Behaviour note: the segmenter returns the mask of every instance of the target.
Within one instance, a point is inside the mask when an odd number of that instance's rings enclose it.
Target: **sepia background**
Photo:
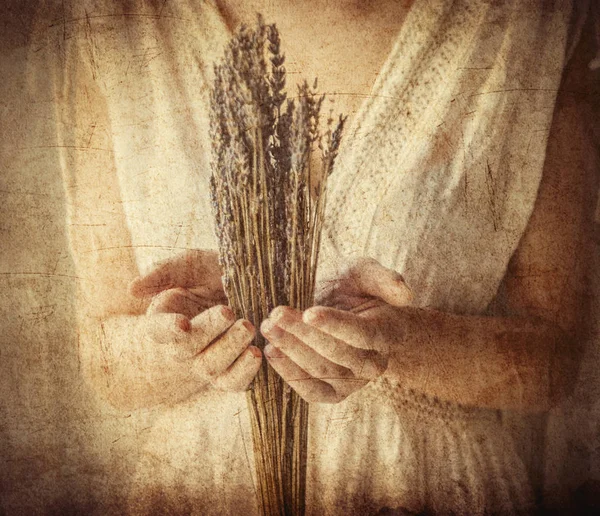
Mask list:
[[[153,421],[153,411],[118,412],[98,398],[84,382],[80,373],[74,304],[77,279],[67,245],[65,229],[65,201],[53,134],[34,134],[40,145],[25,152],[20,142],[32,139],[31,130],[42,131],[46,125],[33,123],[38,117],[51,116],[51,98],[23,98],[27,79],[26,54],[37,1],[5,0],[0,8],[0,455],[0,514],[119,514],[126,493],[128,476],[132,475],[138,452]],[[580,498],[594,495],[594,479],[600,480],[600,463],[595,459],[599,446],[597,418],[600,407],[598,382],[600,359],[592,348],[586,357],[576,401],[546,417],[531,417],[521,447],[541,495],[545,493],[549,505],[561,503],[562,489],[581,487],[576,495]],[[600,78],[596,72],[589,77],[600,86]],[[592,313],[599,314],[600,310],[596,305]]]

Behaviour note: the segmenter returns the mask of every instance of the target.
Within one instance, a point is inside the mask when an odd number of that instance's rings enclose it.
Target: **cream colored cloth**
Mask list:
[[[547,139],[564,62],[570,11],[566,2],[522,2],[429,1],[415,3],[369,100],[365,103],[341,149],[339,167],[333,176],[329,217],[330,239],[338,252],[367,254],[402,272],[416,294],[416,303],[464,313],[478,313],[485,309],[494,295],[531,214],[541,176]]]
[[[372,93],[346,135],[332,180],[328,219],[326,255],[333,261],[344,255],[367,254],[400,271],[415,290],[417,304],[464,313],[481,313],[492,299],[528,221],[536,197],[555,100],[565,59],[572,4],[566,1],[415,0]],[[163,3],[88,1],[54,11],[53,21],[40,38],[39,48],[52,58],[58,110],[58,129],[69,209],[69,224],[77,263],[89,259],[104,267],[103,254],[117,246],[131,250],[141,273],[157,260],[188,248],[215,247],[207,190],[209,141],[206,106],[211,64],[228,35],[215,7],[201,0]],[[467,409],[431,400],[380,379],[337,406],[311,406],[308,502],[310,514],[369,514],[385,508],[476,514],[527,511],[533,506],[528,474],[503,426],[500,412]],[[166,412],[156,424],[143,451],[132,491],[132,512],[154,511],[163,505],[200,514],[255,514],[251,450],[244,396],[210,394]],[[111,226],[126,224],[131,240],[111,244]]]

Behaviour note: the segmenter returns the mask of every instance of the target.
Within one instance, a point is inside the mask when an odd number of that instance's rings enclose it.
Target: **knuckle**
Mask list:
[[[196,366],[192,368],[192,375],[195,381],[201,384],[212,384],[212,379],[207,373],[200,365],[196,364]]]
[[[199,370],[201,371],[201,375],[212,383],[217,379],[218,373],[213,365],[206,362],[206,361],[202,360],[199,364]]]
[[[214,369],[210,368],[211,369],[206,369],[203,376],[212,384],[214,384],[214,383],[218,377],[217,373]]]
[[[193,354],[190,349],[186,346],[184,346],[179,343],[175,341],[171,342],[168,348],[170,356],[176,361],[181,362],[192,358]]]

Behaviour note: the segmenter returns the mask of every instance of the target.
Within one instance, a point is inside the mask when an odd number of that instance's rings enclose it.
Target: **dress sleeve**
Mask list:
[[[101,316],[135,310],[127,292],[127,284],[138,274],[124,212],[114,159],[112,132],[105,99],[100,89],[94,67],[94,56],[88,24],[75,21],[65,4],[60,9],[47,6],[38,17],[29,54],[28,89],[38,97],[51,98],[54,106],[53,121],[55,126],[54,141],[49,143],[57,149],[56,157],[62,174],[66,206],[66,230],[78,280],[79,294],[78,309],[86,314]]]
[[[52,73],[36,75],[41,82],[50,82],[55,107],[56,137],[67,200],[67,227],[73,256],[80,279],[83,305],[99,315],[137,312],[137,303],[127,296],[127,285],[136,274],[146,272],[156,262],[188,249],[216,248],[208,190],[210,141],[206,108],[213,60],[225,38],[226,32],[218,15],[207,3],[190,1],[162,4],[140,1],[86,0],[61,2],[43,16],[32,58]]]

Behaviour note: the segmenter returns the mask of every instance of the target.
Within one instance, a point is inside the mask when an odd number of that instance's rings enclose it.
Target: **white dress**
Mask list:
[[[568,47],[572,8],[569,1],[415,0],[372,93],[347,132],[332,179],[325,250],[329,260],[358,253],[370,255],[401,272],[417,294],[416,304],[466,314],[482,313],[493,298],[532,211],[541,174],[553,110]],[[185,1],[160,5],[136,1],[115,5],[107,0],[87,1],[71,6],[44,35],[47,52],[59,59],[53,79],[59,107],[57,116],[72,238],[88,250],[74,259],[103,261],[102,251],[110,247],[110,225],[126,223],[135,260],[142,273],[158,260],[189,248],[215,248],[207,191],[209,143],[206,102],[211,66],[227,38],[226,27],[211,2]],[[407,511],[467,514],[529,512],[534,505],[531,482],[500,411],[467,408],[428,398],[382,378],[335,406],[313,405],[310,412],[308,514],[369,514]],[[131,513],[256,514],[252,450],[244,395],[210,393],[162,413],[143,447],[131,489]],[[109,222],[92,234],[81,228],[103,216]],[[111,184],[97,196],[98,184]]]

